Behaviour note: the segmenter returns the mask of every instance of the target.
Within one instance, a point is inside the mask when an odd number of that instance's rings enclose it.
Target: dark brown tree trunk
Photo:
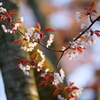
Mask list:
[[[20,51],[18,44],[11,44],[11,42],[13,42],[15,38],[15,35],[7,33],[4,33],[1,27],[0,28],[0,65],[1,69],[4,82],[6,95],[7,96],[7,100],[39,100],[39,98],[36,86],[35,81],[34,75],[32,70],[31,69],[30,74],[29,76],[25,76],[21,70],[19,69],[18,68],[16,65],[17,62],[15,56],[22,57],[20,58],[25,58],[25,53],[22,51]],[[9,11],[17,9],[16,4],[15,5],[14,1],[19,2],[16,0],[1,0],[2,3],[3,1],[3,6],[7,8],[7,12],[9,9]]]

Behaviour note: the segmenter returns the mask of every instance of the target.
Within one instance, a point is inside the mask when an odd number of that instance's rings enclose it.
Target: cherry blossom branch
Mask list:
[[[100,16],[99,16],[93,21],[92,22],[88,27],[89,28],[87,28],[78,36],[74,39],[74,42],[84,34],[87,30],[91,28],[94,23],[100,19]]]
[[[63,50],[58,50],[47,47],[44,45],[39,41],[33,41],[37,43],[43,47],[49,50],[56,52],[63,52]],[[24,36],[25,36],[24,32],[23,34],[19,29],[16,30],[20,33]]]
[[[95,22],[99,20],[100,16],[99,16],[93,21],[92,22],[80,35],[79,35],[71,42],[74,42],[80,38],[86,31],[92,27],[92,24],[93,26]],[[66,49],[62,51],[62,53],[59,58],[57,62],[57,64],[53,72],[54,73],[59,66],[58,65],[61,59],[65,52],[66,51],[71,47],[71,43]]]
[[[59,63],[61,59],[65,52],[66,51],[71,47],[71,43],[65,50],[58,50],[50,48],[49,48],[44,45],[39,41],[34,41],[39,44],[45,48],[52,51],[57,52],[62,52],[62,53],[59,58],[57,62],[56,66],[53,72],[54,73],[59,66]],[[98,16],[93,22],[91,19],[91,14],[90,16],[91,24],[79,35],[71,42],[74,42],[80,38],[87,30],[91,28],[94,23],[100,19],[100,16]],[[19,32],[24,36],[26,35],[24,34],[18,29],[17,28],[18,32]]]

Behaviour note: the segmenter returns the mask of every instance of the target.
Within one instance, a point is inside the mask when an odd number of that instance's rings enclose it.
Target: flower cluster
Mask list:
[[[17,57],[19,59],[18,64],[19,68],[27,75],[29,75],[29,72],[30,68],[37,68],[37,71],[41,71],[43,68],[45,61],[45,56],[42,51],[41,51],[38,49],[37,48],[37,53],[33,53],[31,56],[31,59],[29,60],[25,59],[21,59]],[[39,57],[39,54],[42,60],[39,62],[36,61],[35,58],[38,54]],[[44,71],[47,72],[47,71],[48,70]]]
[[[29,75],[29,72],[28,71],[30,70],[30,66],[29,65],[23,66],[21,62],[19,65],[19,68],[25,73],[23,74]]]
[[[20,49],[22,49],[28,52],[29,52],[33,51],[35,46],[38,46],[36,45],[40,43],[41,44],[40,40],[44,39],[45,37],[44,33],[47,32],[54,32],[54,30],[49,28],[47,28],[42,31],[40,31],[41,27],[39,22],[36,22],[37,26],[37,28],[35,27],[28,28],[26,33],[22,33],[22,32],[18,30],[24,37],[21,39],[16,39],[13,43],[19,42],[20,40]],[[52,43],[54,38],[54,34],[50,34],[48,41],[47,39],[47,43],[46,47],[48,48],[51,44]],[[23,43],[24,41],[27,42],[27,46]],[[4,30],[4,27],[3,28]]]
[[[76,87],[76,86],[74,82],[70,81],[70,83],[69,87],[66,87],[65,86],[65,90],[67,88],[68,90],[69,93],[70,91],[70,96],[69,94],[70,100],[74,100],[75,98],[80,96],[82,92],[83,88],[80,88]]]
[[[7,11],[6,8],[0,7],[0,12],[4,13],[5,12]],[[4,5],[2,3],[2,2],[0,2],[0,6]]]
[[[79,22],[81,18],[81,16],[82,16],[80,12],[76,12],[76,18],[77,22]]]
[[[84,35],[81,31],[80,33],[80,36],[77,40],[77,36],[75,39],[74,37],[72,42],[70,42],[70,48],[68,54],[67,52],[67,57],[68,55],[69,60],[72,60],[73,57],[77,56],[77,55],[82,53],[84,48],[85,49],[86,49],[85,46],[89,46],[97,44],[96,43],[96,41],[97,40],[93,39],[93,35],[97,35],[95,36],[100,37],[100,31],[98,30],[93,31],[92,29],[88,29],[88,30],[84,32]],[[87,28],[85,24],[81,24],[81,29],[86,29]]]
[[[53,44],[54,34],[50,34],[50,36],[47,42],[47,46],[46,47],[50,46],[51,44],[52,42]]]
[[[81,38],[77,39],[76,41],[70,42],[70,46],[71,45],[69,50],[67,54],[67,55],[70,61],[71,60],[72,60],[73,57],[77,56],[77,55],[82,53],[84,48],[85,50],[86,48],[84,46],[82,40],[81,42]]]
[[[10,28],[6,28],[8,27],[4,25],[1,25],[5,33],[9,32],[10,33],[16,33],[18,28],[19,28],[19,24],[23,22],[23,17],[20,18],[22,19],[15,20],[17,21],[13,20],[12,15],[14,15],[16,12],[16,10],[12,10],[9,14],[6,9],[7,8],[0,7],[0,14],[1,12],[0,17],[0,21],[5,21],[10,23],[9,27],[10,25]],[[0,3],[0,6],[2,6],[2,3]]]
[[[54,73],[54,81],[51,83],[56,86],[60,83],[64,83],[63,82],[65,75],[63,69],[60,69],[60,73]]]
[[[96,30],[94,31],[89,27],[91,26],[97,21],[100,19],[100,17],[99,15],[96,19],[92,19],[92,15],[93,17],[94,13],[97,13],[96,10],[93,9],[94,3],[94,1],[92,1],[88,3],[88,7],[86,7],[84,8],[85,12],[84,14],[87,16],[88,16],[88,17],[91,22],[91,24],[87,27],[88,26],[83,23],[81,25],[81,30],[85,30],[84,31],[79,33],[81,34],[75,38],[74,37],[72,42],[70,42],[70,47],[68,52],[67,55],[70,61],[71,60],[72,60],[73,57],[77,56],[77,55],[82,53],[84,48],[85,49],[86,49],[85,46],[90,46],[95,44],[96,43],[96,39],[95,41],[93,37],[94,35],[94,34],[98,37],[100,37],[100,30]],[[76,20],[79,22],[82,17],[82,13],[78,12],[76,12]]]
[[[64,87],[63,91],[66,91],[69,95],[66,97],[61,96],[63,95],[58,95],[58,99],[61,100],[76,100],[76,97],[79,97],[81,95],[83,88],[80,88],[76,87],[75,83],[71,81],[69,82],[69,86]]]
[[[37,67],[37,71],[40,71],[42,69],[45,59],[45,55],[44,57],[43,52],[38,49],[37,51],[40,55],[42,59],[38,64]]]

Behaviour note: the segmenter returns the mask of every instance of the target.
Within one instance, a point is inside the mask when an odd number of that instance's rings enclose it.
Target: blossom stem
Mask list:
[[[57,64],[54,70],[53,69],[53,73],[56,71],[59,66],[59,63],[61,59],[64,54],[64,51],[63,51],[60,56],[57,62]]]
[[[38,41],[37,43],[44,47],[45,48],[52,51],[59,52],[63,52],[63,50],[58,50],[50,48],[47,47]]]
[[[17,31],[23,35],[24,36],[26,35],[24,34],[23,34],[18,28]]]
[[[89,16],[91,23],[93,22],[91,16],[92,15]]]

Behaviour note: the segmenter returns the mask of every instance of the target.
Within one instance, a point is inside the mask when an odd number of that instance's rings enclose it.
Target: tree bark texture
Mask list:
[[[33,75],[33,70],[30,71],[30,75],[29,76],[25,76],[23,72],[19,69],[18,70],[17,64],[16,66],[17,61],[15,57],[15,56],[23,58],[27,57],[26,56],[26,54],[22,51],[19,49],[19,45],[17,43],[15,44],[11,44],[12,41],[13,43],[14,39],[15,41],[15,35],[7,33],[4,33],[1,27],[0,28],[0,65],[2,73],[4,83],[5,87],[6,97],[7,95],[7,100],[39,100],[39,98],[36,85],[35,80],[34,73]],[[16,4],[14,1],[19,2],[16,0],[1,0],[2,3],[3,1],[3,7],[7,8],[7,12],[9,9],[9,11],[17,9]],[[17,39],[19,36],[16,37]]]

